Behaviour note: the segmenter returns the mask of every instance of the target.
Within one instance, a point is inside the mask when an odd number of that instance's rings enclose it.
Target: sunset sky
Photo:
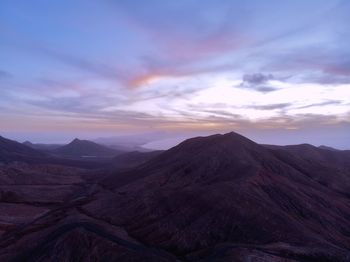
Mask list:
[[[287,144],[308,142],[318,145],[323,144],[350,149],[350,1],[322,0],[257,0],[253,1],[165,0],[64,0],[56,1],[0,0],[0,135],[20,140],[31,139],[35,142],[52,142],[77,136],[86,137],[95,137],[147,132],[164,132],[181,135],[237,131],[261,142]]]

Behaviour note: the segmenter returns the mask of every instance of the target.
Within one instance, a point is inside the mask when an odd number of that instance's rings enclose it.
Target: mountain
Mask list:
[[[54,153],[61,156],[72,157],[112,157],[121,154],[122,152],[98,144],[91,141],[85,140],[80,140],[76,138],[73,141],[66,145],[58,148],[52,151]]]
[[[128,168],[135,167],[144,163],[154,158],[162,153],[164,151],[155,151],[145,152],[133,151],[131,152],[127,152],[119,155],[113,158],[112,163],[113,167],[118,168]]]
[[[181,257],[185,260],[201,261],[210,258],[214,261],[238,261],[252,257],[251,253],[262,257],[272,255],[277,256],[260,261],[278,261],[283,258],[300,261],[348,261],[350,245],[350,215],[349,197],[343,191],[339,191],[338,185],[343,184],[342,190],[349,186],[350,173],[341,174],[329,172],[327,180],[335,183],[320,183],[320,167],[324,167],[326,162],[304,168],[304,160],[298,163],[300,153],[316,160],[329,153],[307,145],[271,149],[257,144],[235,133],[224,134],[190,139],[169,150],[135,170],[106,177],[102,184],[116,193],[99,199],[84,206],[85,210],[96,217],[106,219],[112,223],[124,225],[129,234],[145,244],[166,250]],[[338,163],[343,172],[348,172],[348,162],[341,162],[348,157],[341,154],[335,160],[329,160],[330,167],[328,171],[333,170],[333,163]],[[284,150],[292,158],[284,157]]]
[[[33,143],[29,141],[26,141],[21,144],[23,144],[34,149],[36,149],[42,151],[49,152],[62,146],[63,145],[57,144],[47,144]]]
[[[22,144],[27,146],[33,148],[34,144],[29,141],[26,141],[22,143]]]
[[[45,156],[45,154],[39,151],[32,149],[32,148],[15,141],[0,136],[0,161],[6,161],[4,162],[15,160],[19,160],[25,157],[41,157]]]
[[[0,187],[8,205],[21,205],[17,209],[27,213],[22,201],[30,196],[34,201],[32,213],[43,214],[20,226],[0,224],[0,261],[81,261],[85,260],[104,261],[257,261],[265,262],[320,261],[350,261],[350,199],[349,190],[350,170],[349,151],[332,151],[305,144],[292,146],[276,146],[260,145],[232,131],[228,134],[191,138],[164,152],[159,153],[134,168],[121,171],[100,170],[95,173],[80,173],[75,179],[70,175],[66,180],[66,191],[50,190],[50,206],[46,206],[42,188],[32,196],[11,186]],[[49,179],[49,183],[57,183],[56,176]],[[16,167],[16,172],[23,172],[23,167]],[[13,183],[13,178],[8,177],[5,181]],[[14,207],[5,206],[3,211]],[[55,170],[58,175],[64,172]]]
[[[39,150],[27,146],[28,143],[25,144],[14,141],[0,136],[0,164],[7,164],[13,162],[21,162],[31,164],[45,164],[64,166],[76,167],[90,169],[95,169],[103,167],[111,164],[107,161],[105,162],[97,161],[92,161],[89,159],[70,159],[62,157],[56,156],[52,156],[51,152],[47,151]]]
[[[319,146],[320,149],[324,149],[329,150],[336,151],[339,149],[335,149],[335,148],[323,145]]]
[[[105,145],[118,147],[125,148],[129,151],[139,149],[141,148],[141,146],[149,142],[170,137],[168,136],[172,136],[166,132],[162,132],[158,131],[159,132],[150,132],[138,134],[123,135],[111,137],[103,137],[95,139],[94,142]]]
[[[350,150],[333,150],[317,147],[307,144],[300,144],[302,145],[278,146],[267,146],[271,149],[271,153],[277,158],[300,172],[317,183],[331,188],[339,193],[350,196],[349,192],[350,190]]]

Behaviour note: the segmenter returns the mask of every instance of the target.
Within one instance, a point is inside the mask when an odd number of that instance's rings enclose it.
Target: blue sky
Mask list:
[[[350,47],[350,29],[349,25],[350,2],[333,0],[283,1],[271,0],[261,1],[151,0],[49,1],[1,0],[0,8],[0,133],[16,139],[24,139],[26,135],[33,140],[63,140],[77,135],[91,137],[139,132],[162,131],[177,133],[212,133],[232,130],[246,134],[262,142],[290,143],[309,142],[316,144],[329,144],[343,148],[350,148]]]

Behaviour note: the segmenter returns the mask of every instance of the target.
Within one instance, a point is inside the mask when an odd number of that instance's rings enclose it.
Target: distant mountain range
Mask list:
[[[159,154],[161,151],[140,152],[136,151],[129,152],[111,148],[86,140],[75,139],[66,145],[46,144],[34,144],[28,141],[21,143],[4,138],[0,136],[0,162],[9,163],[15,161],[19,162],[53,164],[64,165],[77,167],[90,168],[111,167],[124,169],[133,167],[143,163]]]
[[[43,151],[48,151],[48,152],[52,150],[56,149],[62,146],[61,144],[47,144],[33,143],[29,141],[26,141],[21,144],[23,144],[34,149],[40,150]]]
[[[55,148],[57,149],[52,150],[52,153],[57,154],[62,156],[79,157],[111,157],[116,156],[122,153],[123,153],[123,151],[119,151],[93,142],[88,140],[81,140],[76,138],[73,141],[68,144],[61,147]]]
[[[153,152],[153,155],[137,152],[118,155],[112,161],[137,162],[126,168],[120,169],[113,165],[103,170],[89,171],[59,168],[12,164],[0,167],[0,195],[7,203],[2,210],[7,210],[0,222],[0,261],[85,261],[93,258],[98,261],[259,261],[263,262],[322,261],[350,261],[350,150],[335,150],[306,144],[286,146],[260,145],[236,133],[232,132],[222,135],[191,138],[164,152]],[[27,218],[26,223],[13,222],[13,218],[28,211],[28,205],[33,214],[40,214],[31,219]],[[30,186],[29,182],[40,183],[41,172],[46,172],[45,181],[50,185]],[[92,145],[78,140],[72,142],[74,147],[83,148],[80,144]],[[64,181],[57,179],[59,175],[66,176]]]
[[[7,139],[1,136],[0,137],[0,161],[8,161],[12,159],[20,159],[26,156],[35,157],[41,157],[45,156],[45,154],[39,151],[33,149],[27,146],[12,140]]]

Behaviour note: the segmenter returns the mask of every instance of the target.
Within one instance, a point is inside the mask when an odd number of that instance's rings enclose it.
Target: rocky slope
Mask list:
[[[28,219],[24,222],[2,227],[3,234],[0,238],[0,261],[7,261],[97,261],[330,261],[350,261],[350,199],[346,192],[349,184],[349,156],[347,151],[335,151],[303,145],[287,147],[263,146],[235,133],[190,139],[130,170],[107,173],[88,174],[76,170],[64,181],[70,189],[63,194],[52,194],[50,202],[40,201],[40,197],[32,198],[32,206],[41,207],[30,212],[21,206],[23,214],[28,213]],[[5,176],[0,182],[4,187],[19,181]],[[17,202],[10,198],[6,205],[28,205],[31,203]],[[54,175],[62,175],[57,170],[49,182],[61,187]],[[11,215],[11,207],[3,206],[4,210]],[[17,192],[19,199],[31,198]],[[55,199],[64,201],[51,201]]]

